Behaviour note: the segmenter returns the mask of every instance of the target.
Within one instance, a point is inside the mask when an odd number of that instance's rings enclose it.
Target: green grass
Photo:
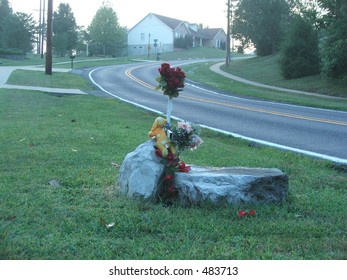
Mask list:
[[[81,76],[76,74],[55,72],[51,75],[45,75],[44,71],[20,70],[15,70],[8,79],[7,84],[19,85],[34,86],[46,87],[61,88],[74,88],[84,90],[89,90],[93,87]]]
[[[316,107],[320,108],[333,109],[347,111],[347,99],[343,100],[337,99],[331,99],[323,97],[310,96],[267,89],[246,84],[234,81],[224,77],[211,71],[209,67],[215,63],[211,62],[207,62],[205,63],[197,63],[189,65],[186,65],[182,67],[186,73],[188,78],[197,82],[199,82],[221,90],[225,91],[225,94],[230,94],[244,96],[266,100],[281,102],[300,105]],[[245,64],[253,59],[245,59],[241,61]]]
[[[333,167],[331,163],[265,147],[257,148],[249,146],[247,142],[206,130],[202,130],[203,145],[194,152],[187,152],[182,159],[191,164],[218,166],[276,167],[288,173],[290,182],[288,201],[282,204],[226,206],[218,208],[207,205],[188,209],[177,206],[166,208],[161,205],[127,199],[118,193],[115,184],[119,172],[111,163],[121,163],[125,155],[147,140],[147,134],[156,116],[113,99],[104,99],[91,96],[56,96],[42,93],[0,89],[0,140],[1,146],[0,169],[0,259],[321,259],[346,259],[346,197],[347,175]],[[242,209],[256,209],[258,215],[245,219],[237,218],[236,211]],[[108,231],[98,223],[101,217],[108,223],[114,222],[115,226]],[[48,182],[53,179],[60,180],[60,187],[51,187]]]
[[[38,65],[45,65],[45,58],[46,57],[42,58],[39,56],[41,55],[27,54],[26,58],[22,60],[12,60],[0,58],[0,67],[3,66],[19,66]],[[53,57],[53,63],[57,63],[68,62],[71,60],[67,57]]]
[[[323,79],[320,75],[310,76],[304,78],[289,80],[283,79],[278,61],[279,59],[279,55],[271,55],[273,56],[256,57],[245,60],[236,60],[231,62],[228,68],[222,66],[222,70],[245,78],[254,81],[270,85],[273,85],[286,88],[300,90],[322,94],[345,97],[347,98],[347,85],[337,81],[330,81]]]

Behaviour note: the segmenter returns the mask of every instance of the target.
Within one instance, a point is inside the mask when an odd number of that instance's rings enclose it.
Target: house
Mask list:
[[[180,20],[152,13],[150,13],[133,27],[128,31],[127,42],[129,55],[143,55],[169,52],[173,52],[175,40],[180,38],[183,39],[188,37],[191,38],[191,47],[199,47],[222,48],[226,43],[226,34],[222,28],[204,29],[198,24],[193,24]]]

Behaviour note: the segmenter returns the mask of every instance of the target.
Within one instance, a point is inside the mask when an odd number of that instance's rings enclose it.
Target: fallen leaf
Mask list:
[[[111,224],[107,224],[105,225],[107,229],[109,229],[115,226],[115,223],[109,223]]]
[[[26,138],[24,138],[19,141],[22,142],[26,140]]]
[[[60,187],[60,181],[55,179],[49,181],[49,185],[53,187]]]
[[[76,149],[72,149],[73,152],[77,152],[77,150]]]
[[[101,226],[105,227],[108,231],[109,230],[116,225],[114,224],[116,223],[112,223],[106,224],[105,220],[102,218],[100,218],[99,222]]]

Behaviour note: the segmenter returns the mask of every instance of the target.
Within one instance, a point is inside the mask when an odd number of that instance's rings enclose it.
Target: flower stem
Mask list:
[[[170,95],[168,98],[167,113],[167,124],[170,125],[171,114],[173,107],[172,98]]]

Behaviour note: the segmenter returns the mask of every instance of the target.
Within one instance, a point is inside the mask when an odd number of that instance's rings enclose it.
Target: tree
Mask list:
[[[36,29],[35,28],[36,23],[31,15],[23,13],[13,13],[9,3],[7,0],[0,0],[0,47],[6,49],[10,48],[15,49],[20,49],[24,53],[32,50]]]
[[[327,35],[323,40],[323,44],[321,52],[322,54],[322,73],[326,78],[333,79],[344,79],[347,84],[347,4],[345,0],[320,0],[319,3],[321,7],[325,12],[323,19],[327,33]]]
[[[251,41],[254,45],[258,55],[269,55],[274,53],[278,50],[279,44],[282,38],[284,28],[290,16],[290,4],[285,0],[240,0],[235,11],[233,23],[233,37],[242,41],[243,41],[245,46]]]
[[[11,31],[12,35],[11,37],[16,41],[15,46],[15,47],[20,49],[25,53],[31,51],[33,48],[33,43],[35,42],[36,24],[36,23],[31,14],[30,15],[25,13],[16,13],[15,15],[16,19],[16,24],[17,26],[16,30],[12,29]]]
[[[283,77],[286,79],[292,79],[299,78],[319,73],[319,61],[318,38],[317,33],[309,22],[305,21],[302,17],[296,16],[288,28],[286,34],[285,38],[282,43],[280,65]]]
[[[64,56],[68,52],[72,53],[72,50],[77,48],[78,40],[78,30],[75,18],[73,13],[69,4],[61,3],[58,8],[58,11],[55,11],[53,17],[53,30],[54,36],[53,41],[53,45],[57,54]]]
[[[0,0],[0,48],[6,48],[6,42],[5,33],[6,29],[5,24],[7,21],[8,17],[12,15],[13,13],[12,8],[11,8],[9,3],[8,0]]]
[[[112,54],[114,54],[116,50],[116,44],[124,40],[123,35],[123,29],[119,25],[117,15],[110,5],[103,3],[103,5],[99,8],[94,17],[88,29],[91,37],[93,41],[102,46],[103,52],[104,57],[108,51]]]

